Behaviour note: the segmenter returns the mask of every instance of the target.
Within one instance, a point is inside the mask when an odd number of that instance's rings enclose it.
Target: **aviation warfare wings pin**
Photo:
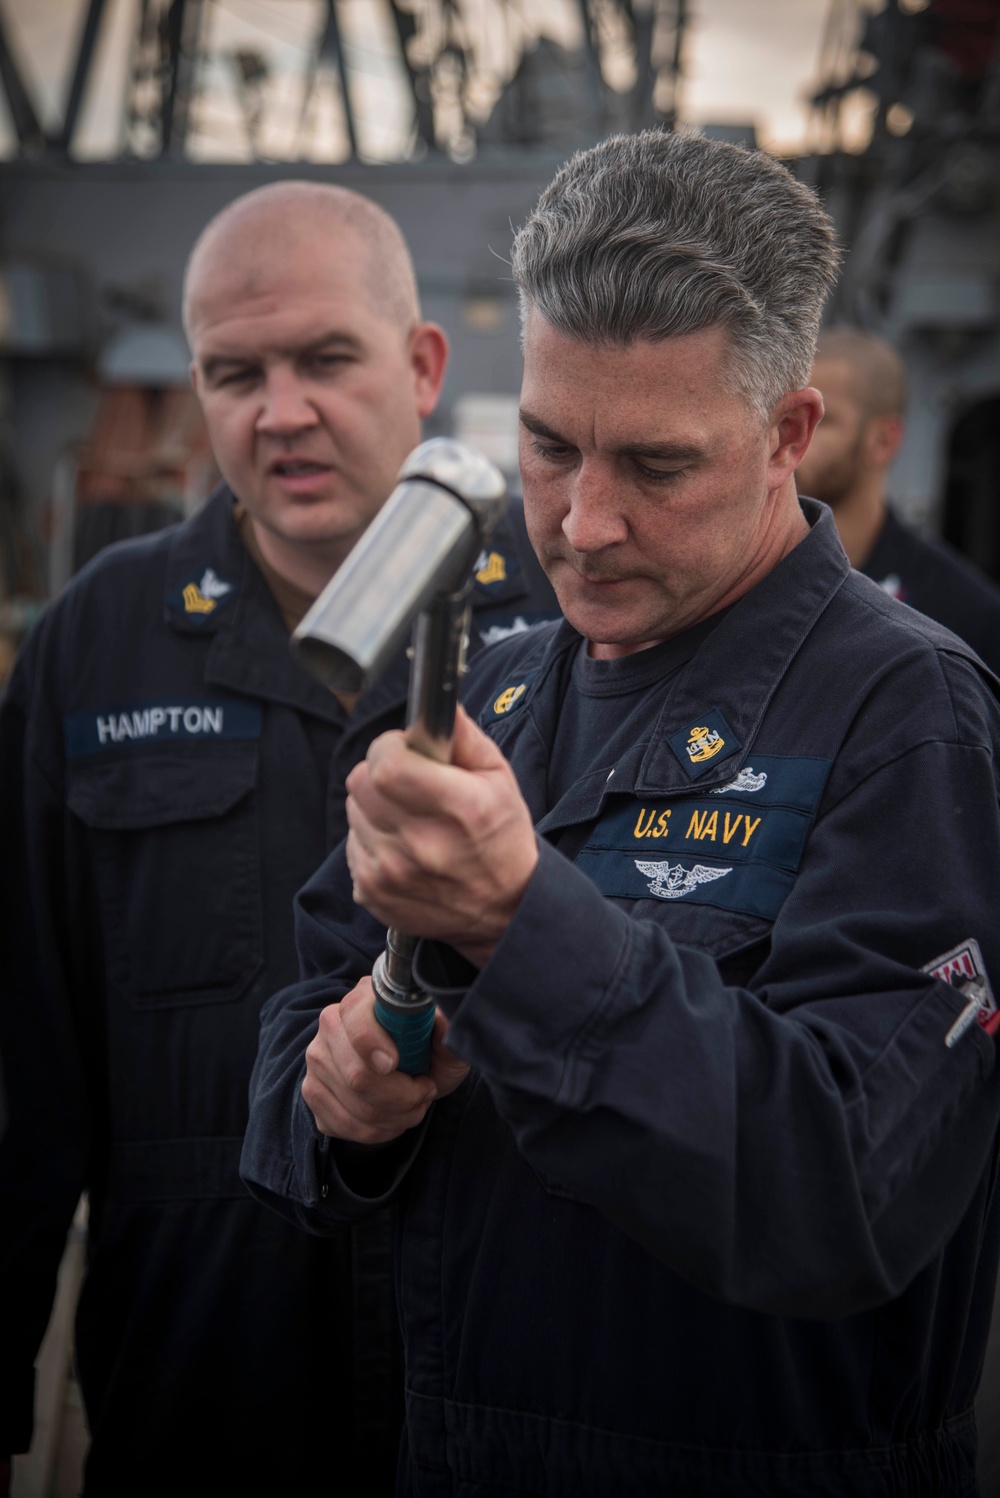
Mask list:
[[[651,881],[648,887],[651,894],[661,899],[679,899],[701,884],[713,881],[730,873],[732,868],[714,868],[698,864],[688,869],[679,863],[672,864],[668,861],[651,862],[634,860],[636,868]]]

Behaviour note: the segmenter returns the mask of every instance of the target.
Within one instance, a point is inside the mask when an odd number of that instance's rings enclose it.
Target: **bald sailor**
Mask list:
[[[356,192],[308,182],[262,187],[230,204],[205,228],[190,257],[183,300],[194,382],[223,481],[196,516],[180,526],[108,549],[74,580],[25,645],[0,711],[0,841],[5,853],[0,918],[0,1034],[10,1115],[0,1157],[0,1455],[25,1452],[33,1434],[33,1365],[47,1320],[66,1234],[81,1191],[89,1197],[88,1268],[77,1318],[76,1361],[91,1435],[86,1496],[354,1494],[355,1463],[363,1452],[366,1495],[392,1491],[401,1380],[386,1219],[310,1240],[256,1205],[239,1181],[238,1164],[262,1000],[296,978],[292,897],[346,832],[342,783],[375,735],[404,717],[406,660],[362,700],[331,696],[290,655],[289,634],[384,502],[439,397],[448,353],[444,332],[421,317],[412,262],[397,224]],[[515,533],[500,535],[475,587],[474,638],[520,629],[555,606],[515,513]]]

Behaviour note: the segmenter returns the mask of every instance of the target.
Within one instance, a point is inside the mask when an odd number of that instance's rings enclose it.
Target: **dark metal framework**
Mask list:
[[[910,130],[911,116],[917,138],[952,137],[972,131],[995,133],[1000,125],[1000,0],[889,0],[884,9],[873,11],[870,0],[830,0],[819,68],[821,83],[811,101],[821,133],[820,149],[835,151],[841,146],[840,129],[846,100],[860,88],[874,95],[872,148],[879,151]]]
[[[812,98],[818,147],[817,186],[836,196],[840,234],[852,244],[852,255],[839,288],[835,313],[877,328],[881,324],[911,226],[931,212],[970,223],[995,209],[1000,198],[1000,0],[892,0],[876,14],[861,0],[831,0],[821,65],[821,85]],[[843,153],[842,125],[848,102],[860,89],[867,92],[873,105],[871,142],[859,157]]]
[[[856,323],[891,340],[905,359],[911,388],[909,434],[893,479],[896,499],[910,518],[939,531],[1000,581],[1000,425],[1000,326],[995,289],[1000,277],[1000,0],[891,0],[877,13],[859,0],[831,0],[821,85],[814,97],[816,157],[801,164],[827,198],[850,253],[828,313],[830,320]],[[864,90],[871,113],[871,140],[858,155],[845,149],[844,123],[858,90]]]
[[[475,153],[490,108],[531,66],[538,39],[527,22],[531,9],[521,0],[495,0],[474,10],[457,0],[370,0],[387,17],[398,51],[399,76],[412,121],[404,157],[442,152],[462,159]],[[597,136],[609,127],[672,126],[676,119],[687,0],[563,0],[567,18],[575,20],[583,37],[574,84],[573,126],[580,137]],[[121,155],[145,158],[184,158],[196,126],[195,111],[211,57],[207,41],[213,0],[136,0],[136,20],[131,44],[121,132]],[[86,0],[61,125],[47,133],[8,39],[0,0],[0,73],[22,156],[73,156],[86,92],[98,82],[97,44],[107,10],[106,0]],[[338,0],[320,0],[318,28],[304,60],[298,155],[309,159],[309,108],[320,77],[329,74],[338,94],[350,159],[365,155],[353,95],[356,73]],[[251,153],[257,157],[270,77],[265,41],[261,50],[240,50],[226,58],[243,112]],[[520,146],[548,138],[545,119],[526,133],[522,110],[495,111],[485,138],[495,145]],[[543,115],[549,93],[534,77],[534,102]],[[487,31],[499,25],[508,41],[500,56]],[[254,25],[267,27],[259,9],[254,11]],[[546,57],[562,51],[550,44]]]

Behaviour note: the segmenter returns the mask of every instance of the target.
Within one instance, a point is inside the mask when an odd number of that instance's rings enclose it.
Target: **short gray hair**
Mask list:
[[[534,307],[558,330],[591,345],[625,347],[637,340],[657,341],[712,328],[726,329],[732,348],[731,386],[765,418],[785,392],[807,385],[825,297],[836,279],[839,256],[832,223],[813,192],[767,154],[692,135],[651,130],[635,135],[618,135],[575,155],[559,171],[514,240],[511,265],[521,301],[522,327]]]

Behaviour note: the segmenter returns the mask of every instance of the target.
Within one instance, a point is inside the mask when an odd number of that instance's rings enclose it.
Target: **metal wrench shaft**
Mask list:
[[[296,629],[292,642],[304,663],[331,688],[349,692],[366,691],[393,657],[415,619],[407,715],[407,738],[414,750],[445,763],[450,759],[458,689],[468,638],[470,598],[475,562],[503,514],[506,482],[492,463],[464,445],[439,437],[419,446],[403,466],[399,484],[368,530]],[[427,1070],[434,1017],[434,1004],[413,985],[412,960],[418,938],[392,929],[372,974],[378,1020],[396,1041],[400,1069],[415,1075]]]
[[[451,759],[458,686],[463,667],[468,638],[470,583],[458,594],[440,596],[417,617],[412,658],[406,736],[412,748],[428,757],[446,763]],[[390,927],[385,950],[377,960],[371,977],[376,996],[375,1017],[392,1036],[399,1052],[399,1070],[418,1076],[428,1069],[435,1010],[433,1001],[413,982],[412,963],[417,939]]]

